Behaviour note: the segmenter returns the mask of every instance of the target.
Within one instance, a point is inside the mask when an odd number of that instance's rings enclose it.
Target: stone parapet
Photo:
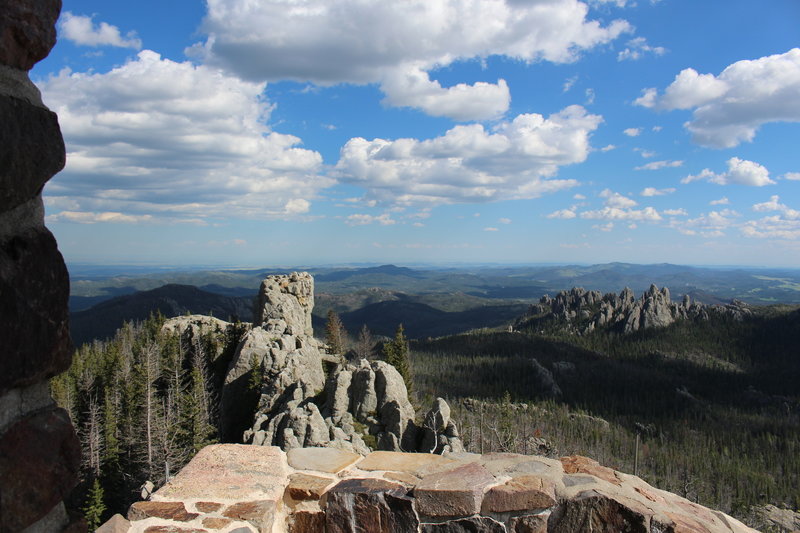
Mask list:
[[[133,503],[126,519],[117,515],[99,530],[118,533],[193,532],[223,533],[400,532],[489,532],[508,533],[537,532],[743,533],[756,531],[729,516],[654,487],[639,478],[603,466],[588,458],[575,456],[554,460],[543,457],[501,453],[486,454],[454,453],[444,456],[381,451],[362,456],[348,451],[325,448],[292,449],[288,454],[276,447],[232,445],[213,445],[202,450],[173,480],[153,494],[150,501]]]

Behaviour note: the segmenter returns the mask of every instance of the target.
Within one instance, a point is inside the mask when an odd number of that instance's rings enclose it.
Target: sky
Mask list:
[[[47,105],[58,113],[67,148],[67,166],[44,189],[47,223],[69,263],[249,266],[372,263],[586,263],[621,262],[799,267],[800,251],[800,3],[796,0],[379,0],[140,0],[136,2],[64,0],[55,49],[30,72]]]

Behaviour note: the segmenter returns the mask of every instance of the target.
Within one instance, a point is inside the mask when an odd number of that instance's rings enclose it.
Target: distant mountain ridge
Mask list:
[[[99,303],[86,310],[70,313],[70,326],[73,342],[77,345],[99,338],[109,338],[126,321],[139,321],[147,319],[151,314],[157,311],[168,317],[182,315],[187,313],[211,315],[224,320],[235,318],[248,322],[252,320],[252,297],[239,297],[225,296],[205,291],[190,285],[168,284],[154,289],[116,297]]]

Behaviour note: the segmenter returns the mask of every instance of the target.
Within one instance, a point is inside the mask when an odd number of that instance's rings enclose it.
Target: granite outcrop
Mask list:
[[[626,287],[619,294],[613,293],[603,294],[599,291],[588,291],[580,287],[559,292],[555,297],[543,296],[538,303],[531,306],[528,313],[517,322],[516,329],[536,321],[553,320],[560,326],[573,332],[582,334],[590,332],[597,328],[611,328],[627,334],[642,329],[667,326],[679,320],[693,319],[698,320],[707,320],[711,314],[725,315],[737,320],[750,315],[751,311],[745,303],[735,300],[725,305],[707,305],[692,301],[688,295],[684,295],[680,301],[672,301],[668,287],[659,288],[654,284],[637,299],[633,291]]]
[[[383,361],[348,361],[339,354],[328,353],[328,347],[312,336],[311,321],[314,299],[314,279],[307,272],[269,276],[262,283],[256,299],[255,321],[238,346],[226,376],[221,401],[221,415],[223,434],[227,440],[265,446],[277,446],[284,449],[325,446],[363,454],[373,449],[400,451],[422,451],[438,453],[463,450],[456,423],[450,417],[450,410],[443,398],[438,399],[419,425],[415,421],[415,410],[410,401],[404,379],[393,366]],[[254,392],[258,395],[256,414],[242,430],[241,406],[247,403],[246,397]]]
[[[652,486],[640,478],[610,469],[586,457],[570,456],[558,459],[506,453],[479,454],[451,453],[443,455],[378,451],[363,456],[349,451],[327,448],[296,448],[284,453],[280,448],[237,445],[215,445],[204,448],[173,480],[153,494],[150,500],[133,503],[126,519],[118,515],[98,530],[103,533],[208,532],[279,532],[302,533],[338,532],[403,533],[421,532],[574,533],[750,533],[755,531],[731,517]]]

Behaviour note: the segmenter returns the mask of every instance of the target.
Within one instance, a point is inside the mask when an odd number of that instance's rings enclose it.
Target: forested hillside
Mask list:
[[[754,317],[739,321],[716,315],[705,321],[680,321],[668,327],[643,330],[625,335],[602,329],[586,335],[567,334],[561,327],[536,331],[475,333],[413,343],[415,383],[421,394],[444,395],[453,407],[453,416],[461,421],[464,444],[474,452],[488,449],[521,452],[556,450],[560,454],[583,453],[617,469],[639,473],[647,482],[746,519],[752,505],[781,502],[795,509],[800,505],[800,435],[800,311],[772,308],[759,310]],[[638,466],[636,462],[636,434],[640,439]]]
[[[81,440],[83,455],[81,483],[72,496],[71,507],[85,511],[91,526],[97,526],[115,512],[125,512],[130,503],[138,498],[143,484],[149,480],[159,487],[170,474],[175,474],[200,448],[217,440],[218,395],[227,366],[241,332],[235,325],[227,331],[217,331],[194,339],[161,332],[164,316],[158,315],[138,323],[127,322],[109,341],[85,344],[77,350],[69,371],[53,379],[50,386],[57,403],[68,410]]]

